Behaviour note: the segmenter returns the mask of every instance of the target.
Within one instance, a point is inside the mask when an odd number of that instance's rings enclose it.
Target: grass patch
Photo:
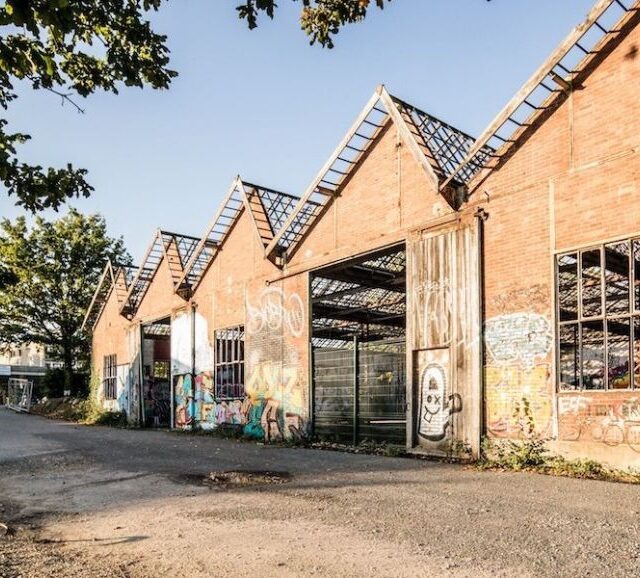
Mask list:
[[[37,404],[33,405],[30,412],[34,414],[49,418],[80,423],[86,425],[102,425],[114,427],[125,427],[128,425],[126,413],[123,411],[107,411],[102,409],[95,403],[88,399],[68,398],[53,398]]]

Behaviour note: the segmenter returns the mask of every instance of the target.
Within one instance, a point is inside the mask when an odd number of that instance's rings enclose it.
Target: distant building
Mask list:
[[[33,381],[36,386],[42,379],[47,369],[60,366],[60,363],[49,359],[45,347],[37,344],[5,345],[0,344],[0,389],[6,389],[6,385],[9,377],[25,378]]]

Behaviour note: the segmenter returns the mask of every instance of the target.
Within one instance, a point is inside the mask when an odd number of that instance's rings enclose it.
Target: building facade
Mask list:
[[[559,452],[625,466],[640,465],[640,298],[640,102],[635,94],[640,74],[638,3],[601,1],[477,139],[378,88],[330,158],[300,198],[236,178],[216,215],[201,238],[158,230],[140,267],[133,272],[108,265],[84,324],[93,332],[93,368],[105,408],[125,410],[133,422],[156,427],[241,428],[246,435],[268,440],[314,435],[357,443],[367,440],[403,444],[415,451],[439,455],[463,452],[478,455],[482,437],[520,438],[525,419]]]

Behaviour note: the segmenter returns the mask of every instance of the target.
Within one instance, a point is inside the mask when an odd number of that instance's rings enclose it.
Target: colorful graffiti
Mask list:
[[[612,447],[625,445],[635,451],[640,453],[640,398],[623,396],[612,399],[610,397],[577,395],[563,395],[558,398],[559,430],[559,439],[563,441],[587,441],[601,443]]]
[[[174,426],[180,428],[184,428],[192,426],[194,422],[194,411],[195,409],[193,401],[194,397],[193,378],[191,374],[174,376],[174,403],[175,411]]]
[[[552,346],[553,338],[550,321],[542,315],[529,311],[496,316],[485,322],[485,343],[490,363],[485,368],[486,397],[485,401],[487,429],[495,437],[513,438],[522,435],[520,419],[514,415],[524,397],[528,402],[537,433],[544,437],[552,435],[553,404],[550,383],[551,374],[548,358]],[[544,290],[537,286],[525,295],[536,302]],[[516,302],[522,297],[521,292],[511,292],[508,297]]]
[[[295,292],[286,293],[282,288],[270,286],[262,290],[257,305],[247,301],[247,323],[246,327],[248,348],[251,352],[247,361],[247,380],[245,386],[247,398],[250,405],[244,430],[245,435],[270,441],[288,438],[298,438],[305,435],[305,417],[307,410],[306,392],[303,387],[299,348],[306,350],[307,344],[304,334],[306,323],[306,310],[299,294]]]
[[[258,305],[254,306],[247,300],[247,314],[248,318],[247,331],[252,334],[256,334],[266,331],[271,331],[275,332],[285,330],[294,337],[299,337],[303,334],[305,319],[305,309],[301,298],[296,292],[286,295],[280,287],[268,287],[261,292]]]
[[[303,421],[300,415],[304,413],[304,399],[298,379],[298,371],[296,366],[284,366],[278,362],[269,361],[255,364],[246,385],[246,391],[252,410],[244,433],[251,437],[264,438],[269,441],[279,440],[290,437],[298,438],[303,435]]]
[[[539,435],[545,437],[551,434],[553,409],[551,395],[549,389],[550,369],[548,364],[539,364],[532,368],[525,369],[517,366],[488,366],[485,371],[486,389],[486,421],[489,432],[496,437],[517,437],[521,434],[518,417],[513,415],[519,405],[525,397],[529,402],[532,417]]]
[[[533,368],[537,360],[545,359],[551,348],[553,339],[550,323],[544,316],[532,313],[518,313],[494,317],[488,320],[485,325],[485,342],[490,355],[497,364],[519,364],[526,369]]]
[[[239,426],[247,437],[275,441],[290,437],[301,438],[304,434],[303,420],[301,416],[303,400],[300,389],[297,385],[297,373],[294,368],[281,368],[278,363],[271,362],[257,366],[247,382],[245,399],[216,400],[214,392],[214,380],[212,372],[204,372],[192,378],[191,374],[177,376],[174,380],[175,427],[186,428],[195,425],[203,429],[212,429],[222,426]]]
[[[419,435],[430,441],[443,441],[447,436],[448,430],[452,427],[451,416],[462,410],[462,397],[458,394],[447,395],[445,369],[437,363],[431,363],[422,371],[420,389],[420,410]]]
[[[279,287],[268,287],[260,292],[257,303],[246,302],[247,317],[245,342],[247,354],[245,361],[245,395],[238,399],[216,399],[214,372],[208,370],[213,366],[206,346],[201,346],[202,353],[196,356],[197,375],[193,376],[186,371],[176,375],[174,363],[174,388],[175,426],[183,428],[196,427],[211,429],[223,426],[236,427],[246,436],[271,441],[305,436],[306,395],[301,382],[298,343],[306,349],[307,345],[304,335],[306,318],[304,305],[298,293],[286,293]],[[201,330],[196,332],[196,347],[200,342],[208,346],[206,327],[202,324]]]

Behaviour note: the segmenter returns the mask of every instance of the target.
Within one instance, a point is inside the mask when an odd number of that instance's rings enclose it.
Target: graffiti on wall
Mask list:
[[[207,328],[202,324],[199,331],[196,317],[196,375],[192,376],[188,371],[174,375],[173,389],[175,409],[175,427],[187,428],[195,425],[204,429],[211,429],[222,426],[238,427],[246,436],[269,441],[301,437],[305,434],[306,394],[302,386],[299,356],[296,346],[297,340],[304,345],[305,311],[302,300],[297,293],[285,294],[280,288],[268,287],[261,292],[254,306],[247,301],[247,314],[246,333],[248,357],[245,361],[246,380],[244,397],[240,399],[219,400],[215,398],[214,376],[204,342],[208,345]],[[177,341],[187,341],[187,335],[180,339],[171,336]]]
[[[304,331],[305,315],[305,308],[301,297],[296,293],[285,294],[280,287],[268,287],[261,292],[258,302],[253,305],[247,300],[247,331],[251,334],[258,334],[268,331],[275,332],[284,331],[295,337],[300,337]]]
[[[420,380],[420,402],[419,435],[430,441],[442,441],[447,437],[448,431],[452,426],[451,415],[462,411],[462,397],[458,394],[447,394],[447,381],[445,369],[439,363],[431,363],[423,369]]]
[[[416,317],[416,326],[422,328],[429,327],[429,330],[423,329],[427,335],[437,336],[439,343],[444,344],[450,342],[450,320],[452,316],[454,292],[448,278],[437,280],[428,280],[416,285],[413,290],[414,313]]]
[[[304,405],[304,399],[303,392],[298,379],[298,364],[294,364],[285,366],[278,362],[269,361],[255,364],[246,385],[247,396],[251,406],[250,418],[245,429],[245,434],[251,437],[264,438],[270,441],[293,437],[300,438],[304,435],[303,423]]]
[[[247,301],[247,322],[246,329],[250,354],[247,360],[247,371],[246,392],[250,407],[244,431],[245,435],[270,441],[287,438],[298,438],[304,435],[307,400],[298,348],[306,348],[307,344],[304,335],[307,317],[303,300],[297,292],[285,292],[282,288],[270,286],[262,290],[256,302]]]
[[[495,363],[505,365],[519,365],[526,369],[532,369],[538,359],[542,360],[546,358],[551,348],[553,338],[550,323],[544,316],[533,313],[517,313],[493,317],[485,323],[485,340],[488,351]]]
[[[611,447],[626,446],[640,453],[640,398],[621,395],[616,398],[582,395],[572,395],[570,396],[560,396],[558,400],[559,426],[559,439],[563,441],[586,441],[602,443]]]
[[[191,374],[186,374],[182,375],[175,375],[173,388],[174,390],[174,403],[175,413],[174,417],[175,427],[184,428],[192,426],[194,422],[195,409],[194,406],[194,397],[193,378]]]
[[[137,403],[137,393],[135,387],[137,381],[135,378],[135,368],[128,364],[122,364],[117,366],[117,389],[116,410],[125,412],[129,418],[135,414],[135,403]]]
[[[485,373],[486,385],[486,421],[489,432],[497,437],[517,437],[520,433],[518,416],[514,415],[523,398],[529,401],[531,414],[538,433],[543,436],[550,435],[552,424],[552,397],[549,390],[550,368],[548,364],[539,364],[530,369],[517,366],[488,366]]]
[[[524,397],[529,403],[532,417],[538,434],[544,436],[551,435],[552,425],[553,405],[550,385],[551,373],[548,359],[553,341],[551,324],[545,316],[529,311],[494,316],[485,322],[485,341],[489,364],[485,368],[486,396],[486,420],[488,431],[496,437],[518,437],[521,433],[521,421],[515,414]],[[530,299],[537,302],[544,290],[536,286],[522,296],[522,292],[511,292],[507,298],[518,304],[523,299]]]
[[[176,376],[174,380],[175,420],[176,427],[189,427],[196,424],[203,429],[213,429],[220,426],[242,426],[243,433],[249,437],[274,441],[292,437],[300,438],[304,435],[303,420],[300,414],[303,412],[301,391],[297,385],[297,374],[290,368],[285,368],[285,375],[282,380],[274,376],[280,371],[276,364],[269,363],[259,366],[247,384],[247,395],[244,399],[215,400],[213,377],[209,371],[197,375],[194,380],[190,374]]]

